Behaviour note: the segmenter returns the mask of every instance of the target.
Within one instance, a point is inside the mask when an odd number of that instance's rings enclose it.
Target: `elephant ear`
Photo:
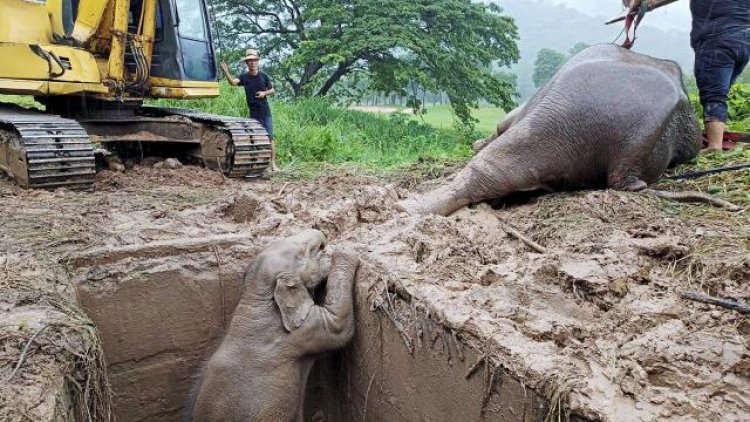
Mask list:
[[[304,321],[314,303],[303,282],[296,276],[289,274],[280,274],[276,280],[276,286],[274,292],[274,298],[279,308],[283,324],[286,330],[290,332],[300,327]]]

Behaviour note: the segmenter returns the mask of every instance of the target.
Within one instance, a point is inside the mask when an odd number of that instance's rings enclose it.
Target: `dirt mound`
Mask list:
[[[513,376],[551,401],[580,417],[605,420],[744,420],[750,412],[750,323],[737,313],[680,299],[679,293],[688,290],[750,302],[750,216],[711,210],[711,218],[696,218],[696,205],[674,204],[635,193],[596,191],[541,196],[496,210],[484,205],[463,210],[450,217],[414,217],[396,213],[391,205],[408,192],[375,177],[343,173],[306,181],[277,179],[258,183],[226,180],[215,172],[188,166],[169,171],[137,166],[122,173],[100,172],[94,193],[22,191],[0,180],[0,195],[7,218],[0,222],[0,250],[8,251],[0,283],[11,278],[32,289],[22,295],[16,286],[1,307],[2,321],[11,321],[1,336],[0,380],[9,376],[29,340],[42,326],[83,325],[45,298],[50,291],[71,302],[75,298],[67,283],[66,258],[84,249],[120,247],[185,237],[198,238],[242,232],[252,233],[255,246],[312,226],[325,232],[332,247],[360,253],[367,276],[370,305],[394,320],[411,351],[418,341],[434,341],[419,322],[427,316],[442,325],[447,333],[475,350],[495,370]],[[59,398],[62,390],[40,376],[48,368],[58,374],[73,375],[77,354],[85,356],[96,344],[62,328],[47,328],[34,339],[19,373],[0,389],[0,408],[23,394],[39,398],[39,388]],[[540,254],[506,231],[509,226],[546,250]],[[55,407],[41,400],[38,409]]]

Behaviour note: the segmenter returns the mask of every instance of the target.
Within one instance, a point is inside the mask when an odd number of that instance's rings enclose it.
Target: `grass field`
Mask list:
[[[310,99],[290,102],[274,100],[272,102],[278,161],[281,166],[291,169],[320,167],[329,164],[344,164],[381,170],[390,170],[420,162],[437,163],[455,162],[467,159],[472,153],[470,146],[476,134],[457,131],[448,123],[443,130],[423,123],[403,113],[378,114],[339,108],[322,99]],[[243,90],[222,84],[220,98],[185,101],[156,101],[159,105],[193,108],[224,115],[247,116],[247,110]]]
[[[472,115],[479,120],[475,126],[475,130],[483,137],[493,132],[499,122],[505,114],[505,111],[497,107],[491,106],[483,106],[478,109],[472,111]],[[450,105],[444,104],[443,105],[427,106],[425,115],[419,116],[413,117],[439,129],[451,129],[455,120]]]

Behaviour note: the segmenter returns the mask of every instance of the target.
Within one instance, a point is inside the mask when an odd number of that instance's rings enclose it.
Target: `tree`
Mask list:
[[[265,65],[280,80],[287,84],[293,96],[325,96],[345,76],[360,72],[365,73],[371,82],[373,90],[407,96],[410,83],[416,83],[425,90],[446,93],[457,116],[463,121],[470,121],[470,110],[482,98],[496,105],[508,108],[513,105],[513,90],[507,83],[493,76],[489,70],[493,65],[508,66],[518,60],[517,29],[512,18],[502,15],[500,7],[464,0],[245,0],[217,0],[216,5],[220,33],[231,50],[240,50],[249,45],[259,47],[264,57]]]
[[[570,48],[569,52],[570,56],[573,56],[586,49],[592,46],[588,44],[583,42],[579,42]]]
[[[518,77],[516,74],[506,70],[498,70],[493,73],[495,77],[509,85],[513,90],[515,94],[513,95],[518,96],[517,92],[518,84]]]
[[[538,88],[542,86],[554,76],[554,75],[565,62],[568,58],[565,54],[553,49],[545,48],[539,51],[535,62],[533,75],[532,78],[536,87]]]

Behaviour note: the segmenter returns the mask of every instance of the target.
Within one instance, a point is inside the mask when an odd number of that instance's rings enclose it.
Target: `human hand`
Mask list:
[[[221,61],[220,65],[222,69],[223,70],[227,72],[228,72],[228,68],[227,64],[223,61]]]
[[[258,99],[262,99],[266,97],[267,96],[267,92],[265,91],[258,91],[255,96]]]

